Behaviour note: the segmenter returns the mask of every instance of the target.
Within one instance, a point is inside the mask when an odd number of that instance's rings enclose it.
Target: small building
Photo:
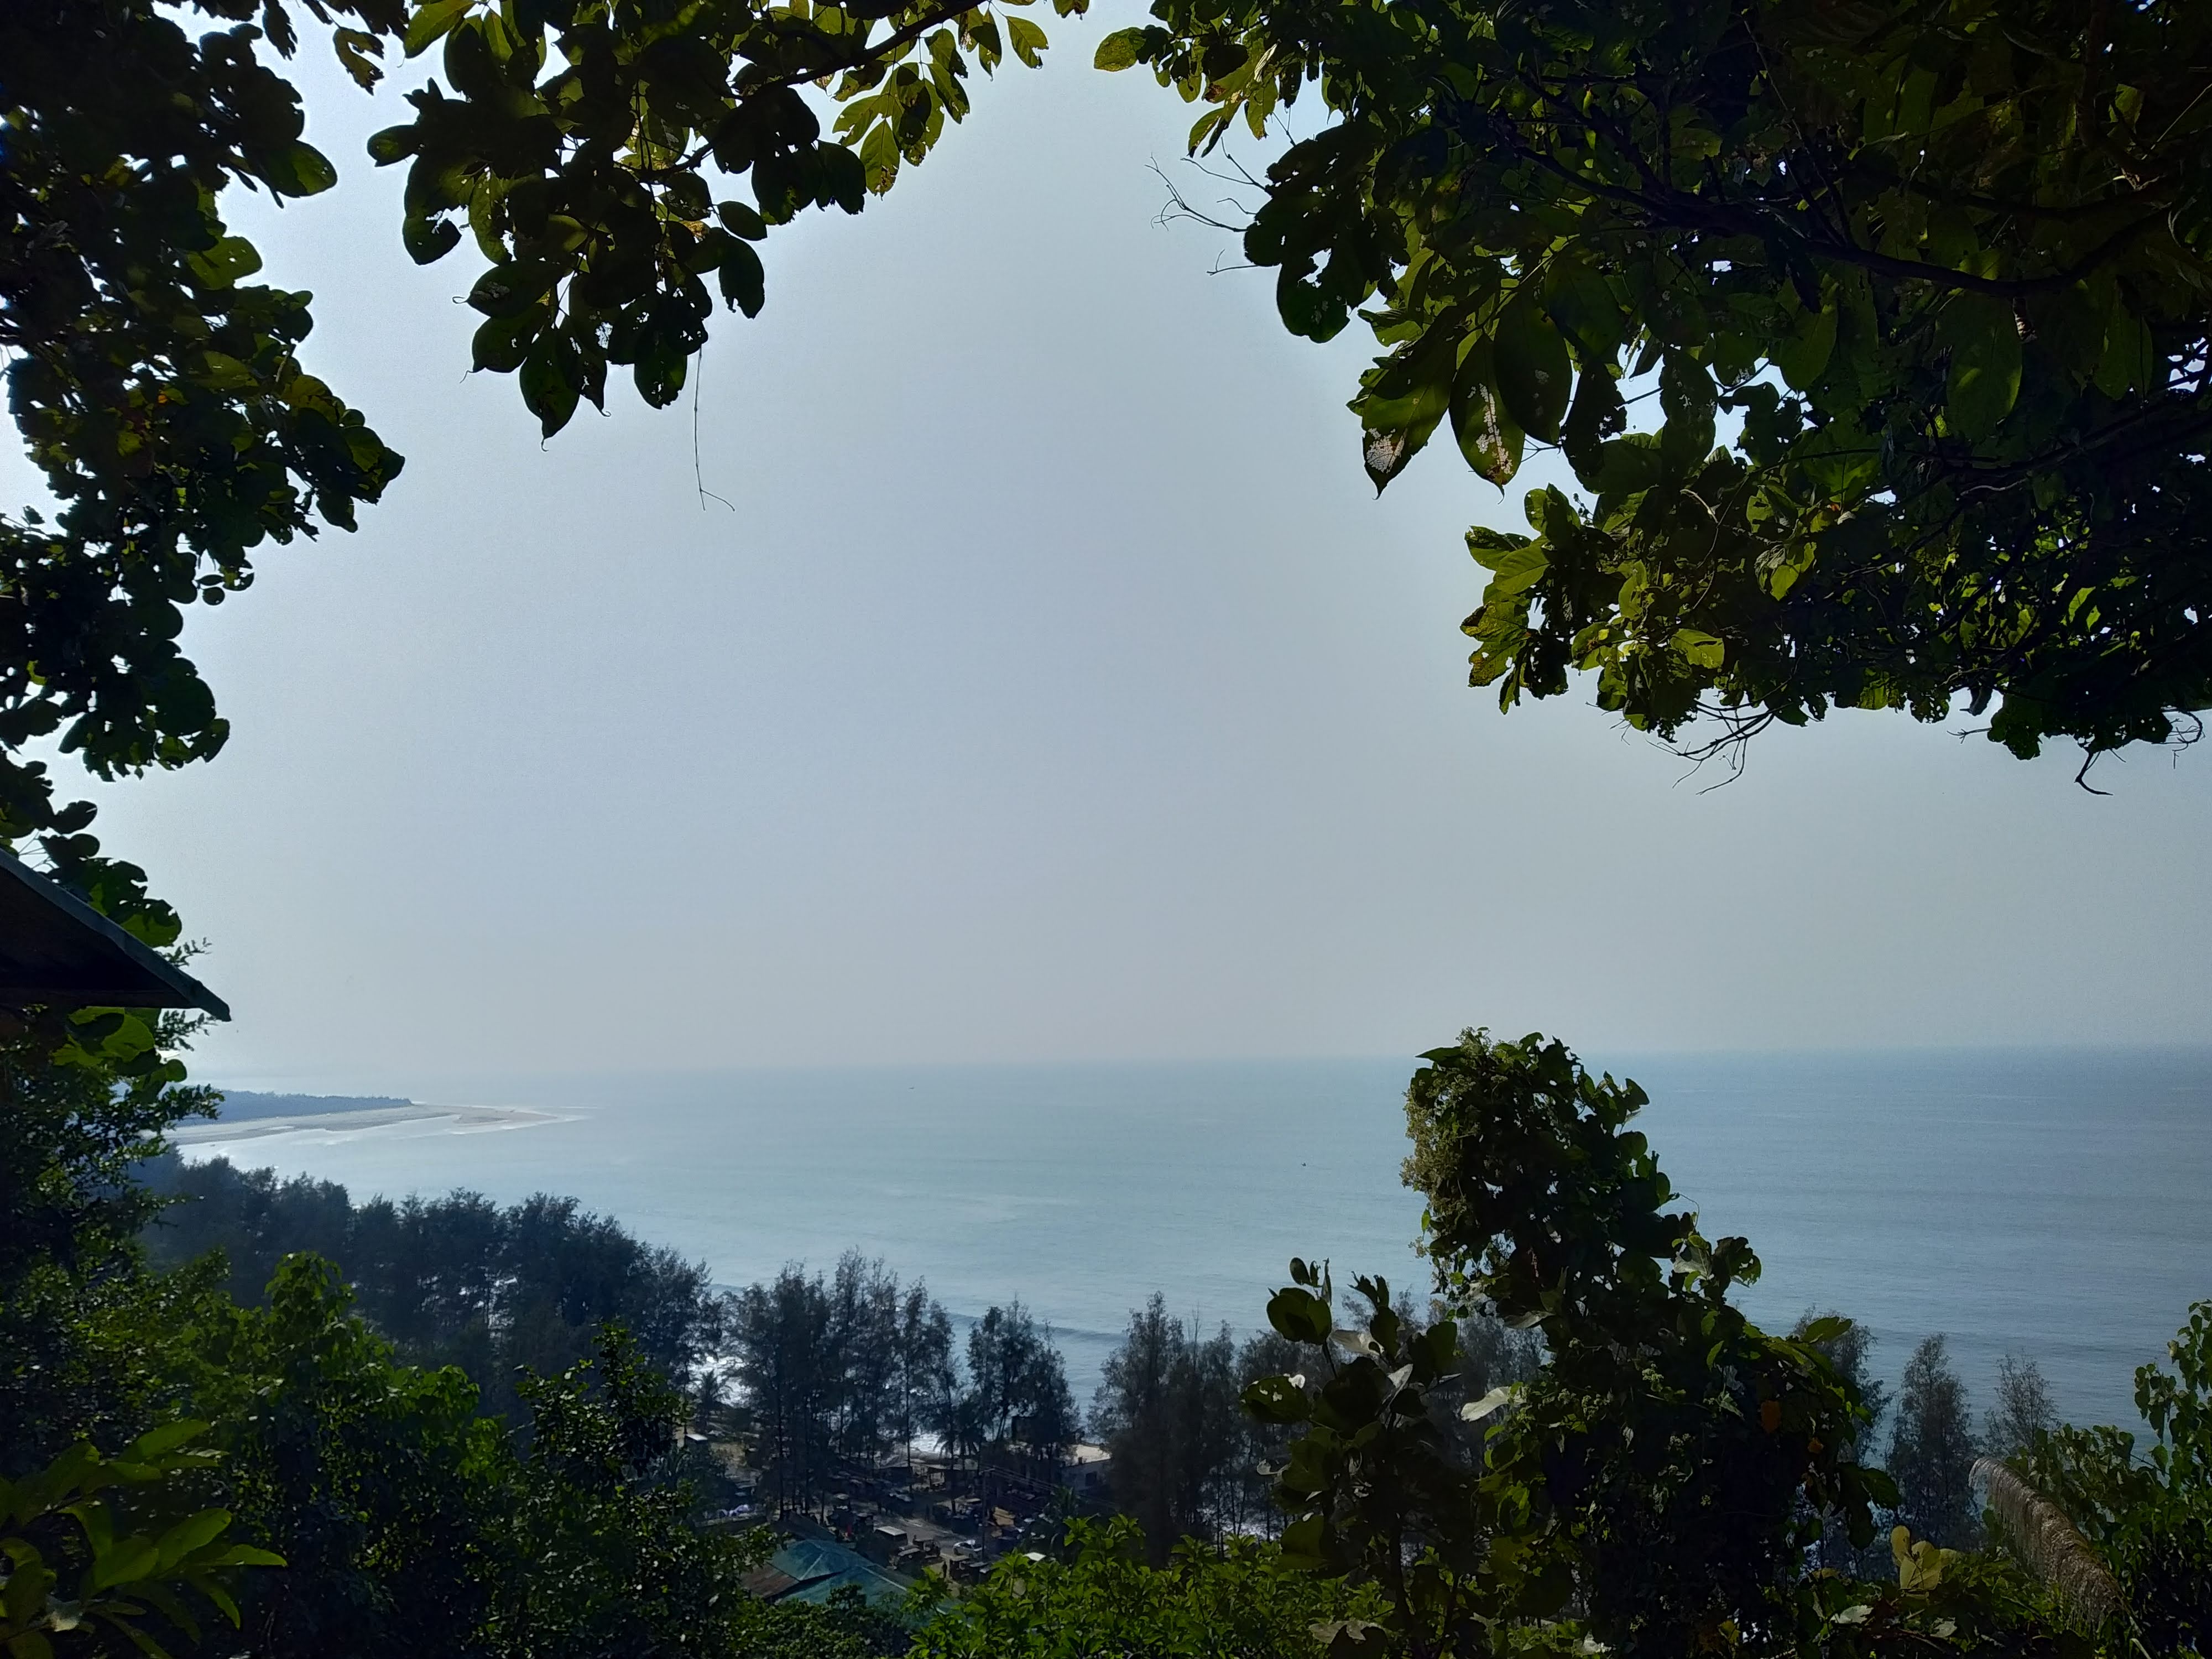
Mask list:
[[[1066,1469],[1066,1484],[1078,1497],[1103,1498],[1106,1496],[1113,1458],[1107,1448],[1083,1442],[1073,1448]]]

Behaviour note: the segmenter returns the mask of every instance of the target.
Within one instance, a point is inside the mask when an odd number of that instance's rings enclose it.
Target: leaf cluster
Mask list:
[[[2148,1364],[2136,1371],[2136,1404],[2154,1437],[2146,1454],[2139,1455],[2134,1434],[2114,1427],[2063,1427],[2039,1437],[2013,1463],[2088,1540],[2120,1583],[2126,1634],[2142,1650],[2155,1653],[2202,1650],[2212,1643],[2212,1303],[2198,1303],[2167,1351],[2172,1370]]]
[[[1900,708],[1936,720],[1961,697],[2016,754],[2065,736],[2096,752],[2194,730],[2185,714],[2212,702],[2203,485],[2212,286],[2212,17],[2182,0],[1157,0],[1154,23],[1109,38],[1101,66],[1144,65],[1208,111],[1192,136],[1199,147],[1317,87],[1328,121],[1273,164],[1244,240],[1292,333],[1327,340],[1359,313],[1384,348],[1352,402],[1378,489],[1445,427],[1475,472],[1503,486],[1534,445],[1558,447],[1588,497],[1547,489],[1528,497],[1528,534],[1476,528],[1468,544],[1490,579],[1472,617],[1473,678],[1509,705],[1593,672],[1600,704],[1668,738],[1711,712],[1735,735],[1845,707]]]
[[[12,1482],[0,1479],[0,1644],[13,1659],[50,1659],[57,1652],[100,1650],[118,1635],[149,1659],[167,1659],[167,1651],[146,1620],[155,1613],[189,1644],[201,1641],[201,1625],[180,1591],[193,1590],[236,1627],[240,1614],[229,1583],[241,1566],[283,1566],[282,1557],[228,1538],[233,1517],[226,1509],[189,1506],[193,1480],[218,1461],[211,1449],[193,1444],[209,1426],[187,1419],[143,1434],[112,1460],[85,1441]]]
[[[763,306],[765,271],[756,245],[809,206],[857,212],[969,113],[970,66],[992,73],[1008,53],[1033,66],[1047,43],[1042,27],[1008,8],[1030,0],[848,0],[842,4],[721,0],[430,0],[413,11],[404,37],[410,57],[441,41],[444,78],[409,96],[415,118],[376,135],[369,148],[380,165],[409,161],[403,240],[417,262],[435,262],[460,244],[464,221],[490,264],[468,298],[484,319],[474,337],[475,368],[517,376],[523,398],[549,437],[571,420],[580,399],[604,409],[608,366],[625,366],[647,403],[664,407],[680,394],[714,307],[709,277],[726,304],[752,316]],[[1084,10],[1088,0],[1054,0],[1062,16]],[[750,184],[750,202],[729,193],[738,179]]]
[[[1133,1520],[1118,1518],[1107,1522],[1071,1521],[1058,1547],[1037,1560],[1010,1556],[980,1585],[942,1609],[921,1630],[910,1651],[916,1659],[1057,1659],[1059,1656],[1114,1654],[1133,1659],[1237,1659],[1263,1654],[1273,1659],[1319,1659],[1346,1621],[1364,1624],[1380,1611],[1368,1594],[1314,1576],[1273,1546],[1248,1539],[1217,1547],[1186,1541],[1160,1566],[1146,1564],[1144,1535]]]
[[[376,501],[402,465],[356,412],[299,362],[310,296],[251,283],[261,258],[224,225],[217,198],[235,184],[285,200],[319,193],[336,180],[331,162],[306,143],[297,95],[268,59],[294,52],[298,32],[279,0],[199,0],[183,9],[139,0],[33,0],[0,9],[0,320],[10,414],[57,511],[0,514],[0,840],[43,833],[65,870],[94,860],[89,802],[56,806],[46,762],[22,758],[25,746],[46,740],[103,779],[183,764],[216,753],[228,733],[204,682],[177,644],[188,605],[215,605],[251,584],[255,549],[354,525],[358,506]],[[398,26],[397,0],[310,0],[316,20],[358,42]],[[126,870],[106,908],[124,921],[140,910],[173,939],[174,916],[143,902],[142,879]],[[196,40],[186,29],[194,20],[216,26]]]

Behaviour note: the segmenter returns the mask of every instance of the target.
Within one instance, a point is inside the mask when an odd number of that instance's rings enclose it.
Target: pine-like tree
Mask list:
[[[1905,1370],[1887,1458],[1888,1471],[1899,1490],[1896,1522],[1910,1528],[1916,1539],[1928,1539],[1946,1548],[1972,1548],[1978,1543],[1980,1528],[1971,1494],[1971,1471],[1979,1449],[1966,1388],[1948,1362],[1947,1338],[1938,1334],[1917,1345]]]

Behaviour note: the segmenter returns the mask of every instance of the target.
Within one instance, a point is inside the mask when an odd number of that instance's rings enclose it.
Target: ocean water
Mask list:
[[[539,1108],[559,1121],[492,1131],[417,1121],[345,1134],[311,1130],[188,1151],[343,1182],[356,1197],[469,1188],[507,1202],[542,1190],[571,1194],[737,1285],[854,1247],[928,1283],[957,1316],[1017,1297],[1055,1328],[1081,1404],[1132,1309],[1156,1289],[1188,1320],[1250,1329],[1294,1253],[1420,1287],[1417,1200],[1399,1183],[1407,1060],[843,1069],[516,1080],[421,1097],[449,1103]],[[1675,1186],[1700,1210],[1707,1235],[1748,1235],[1767,1270],[1742,1298],[1755,1317],[1783,1326],[1808,1307],[1842,1310],[1872,1330],[1876,1369],[1893,1379],[1920,1337],[1941,1331],[1979,1403],[2007,1351],[2036,1358],[2069,1419],[2135,1424],[2131,1379],[2212,1286],[2212,1051],[2008,1051],[1837,1054],[1592,1056],[1650,1091],[1644,1126]]]

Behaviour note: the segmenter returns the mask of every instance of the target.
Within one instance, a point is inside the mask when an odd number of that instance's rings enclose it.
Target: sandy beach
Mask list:
[[[179,1146],[240,1143],[275,1136],[319,1131],[331,1135],[349,1134],[408,1122],[446,1121],[456,1133],[476,1133],[521,1127],[562,1120],[556,1114],[520,1109],[406,1103],[354,1110],[301,1112],[222,1121],[186,1122],[168,1131],[167,1139]]]

